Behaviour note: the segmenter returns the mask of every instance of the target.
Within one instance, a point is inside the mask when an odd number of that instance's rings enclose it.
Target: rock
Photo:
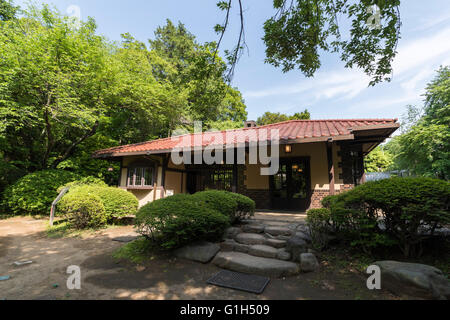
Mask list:
[[[399,295],[408,295],[421,298],[430,299],[439,299],[446,300],[450,299],[450,281],[444,275],[442,271],[432,266],[420,264],[399,262],[395,261],[378,261],[373,264],[380,267],[381,271],[381,285],[382,289],[385,288]]]
[[[225,241],[220,244],[221,250],[224,251],[233,251],[235,247],[236,243],[234,240],[230,239],[226,239]]]
[[[266,240],[266,239],[263,235],[252,233],[239,233],[235,238],[235,239],[238,243],[250,245],[260,244],[264,244]]]
[[[291,253],[292,257],[294,261],[300,261],[300,254],[305,253],[306,253],[308,249],[306,241],[301,238],[296,236],[293,236],[287,241],[286,246],[286,250]]]
[[[234,247],[234,251],[235,251],[243,253],[248,253],[250,246],[245,244],[238,243],[236,242]]]
[[[267,239],[265,243],[267,245],[276,248],[284,248],[286,246],[286,242],[285,240],[271,239]]]
[[[295,234],[295,236],[300,238],[306,241],[307,242],[311,243],[312,241],[312,240],[309,234],[306,233],[301,231],[297,231]]]
[[[297,231],[304,232],[302,233],[310,234],[310,231],[308,225],[304,224],[300,224],[297,228]]]
[[[227,239],[233,239],[235,238],[237,234],[241,233],[241,229],[236,227],[230,227],[225,230],[224,237],[222,238]]]
[[[247,254],[235,252],[221,252],[214,257],[213,263],[219,267],[222,268],[238,272],[268,276],[273,277],[282,277],[297,274],[299,271],[299,267],[296,263],[274,259],[252,256]]]
[[[277,255],[277,259],[283,260],[285,261],[289,261],[291,258],[291,254],[287,251],[284,249],[279,249]]]
[[[302,253],[300,256],[300,268],[302,272],[312,272],[316,271],[319,267],[319,264],[315,255],[311,253]]]
[[[275,239],[280,240],[287,241],[292,237],[290,236],[278,235],[280,236],[276,236]]]
[[[174,253],[176,257],[195,261],[205,263],[211,261],[220,249],[220,245],[207,242],[200,242],[177,249]]]
[[[265,232],[271,235],[276,236],[290,236],[292,233],[292,231],[288,228],[280,226],[268,226],[265,228]]]
[[[276,258],[278,253],[278,249],[265,245],[251,245],[248,252],[251,255],[268,258]]]
[[[253,233],[264,233],[265,226],[261,224],[247,224],[242,227],[242,229],[244,232]]]

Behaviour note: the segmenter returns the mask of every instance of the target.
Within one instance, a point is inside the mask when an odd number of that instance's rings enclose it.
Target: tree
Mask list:
[[[278,67],[282,67],[283,73],[297,68],[308,77],[312,77],[321,65],[320,52],[333,52],[340,53],[340,57],[347,68],[357,67],[361,69],[372,78],[371,85],[384,81],[389,81],[392,70],[392,62],[396,54],[396,50],[400,35],[400,0],[363,0],[359,1],[349,0],[273,0],[273,6],[276,13],[264,23],[264,39],[266,46],[266,62]],[[219,9],[226,12],[225,22],[215,26],[215,31],[220,35],[219,46],[226,30],[229,28],[232,4],[237,3],[240,16],[240,29],[236,46],[230,51],[226,51],[230,65],[229,76],[232,76],[236,64],[245,47],[244,18],[243,0],[237,0],[221,1],[217,3]],[[350,25],[349,30],[342,30],[342,25]],[[349,34],[348,39],[343,38],[342,34]],[[342,20],[346,21],[339,25]]]
[[[257,120],[257,125],[261,126],[290,120],[309,120],[310,118],[310,114],[309,112],[306,108],[304,112],[299,113],[295,113],[295,114],[291,116],[284,114],[279,113],[265,112],[263,116],[259,117]]]
[[[3,59],[0,69],[0,116],[2,124],[0,128],[0,142],[4,157],[11,161],[20,161],[29,169],[56,168],[58,164],[68,158],[73,152],[75,147],[97,132],[100,118],[106,108],[104,102],[107,91],[108,77],[106,57],[109,52],[102,37],[95,35],[96,26],[93,19],[81,24],[79,29],[74,28],[69,18],[60,16],[45,5],[41,11],[32,7],[25,17],[17,21],[8,21],[4,23],[0,35],[0,55]]]
[[[210,122],[231,120],[241,124],[246,118],[247,114],[245,105],[240,92],[228,85],[225,80],[226,63],[214,53],[215,43],[199,44],[191,33],[180,23],[176,26],[168,19],[166,25],[155,30],[155,39],[150,40],[150,50],[167,61],[176,72],[167,77],[170,82],[186,92],[188,102],[188,106],[183,115],[184,119],[188,121],[203,121],[207,129]]]
[[[19,9],[19,7],[13,5],[11,0],[0,0],[0,21],[6,21],[14,19]]]
[[[380,147],[378,147],[372,151],[365,159],[365,171],[368,172],[384,172],[388,170],[391,166],[393,163],[393,156],[388,152],[384,150]]]
[[[425,103],[421,117],[415,122],[408,122],[405,133],[396,137],[389,142],[386,147],[394,156],[394,167],[397,169],[405,169],[409,170],[414,174],[433,177],[437,177],[446,180],[450,179],[450,82],[449,78],[450,74],[450,68],[447,66],[439,69],[435,78],[427,85],[425,96]],[[409,107],[407,119],[417,119],[418,109]]]

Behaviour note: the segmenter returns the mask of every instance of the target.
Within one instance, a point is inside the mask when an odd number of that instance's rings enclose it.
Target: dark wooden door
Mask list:
[[[311,192],[310,169],[310,162],[309,158],[285,158],[280,160],[280,167],[279,172],[271,177],[271,201],[273,209],[300,211],[306,210],[310,204]]]

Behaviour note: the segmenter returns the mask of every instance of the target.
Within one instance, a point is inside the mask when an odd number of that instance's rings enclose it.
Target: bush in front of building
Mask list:
[[[324,199],[323,204],[329,208],[331,223],[336,234],[349,241],[354,245],[369,249],[379,245],[397,243],[405,256],[417,256],[421,254],[423,241],[432,236],[436,228],[450,224],[450,183],[442,180],[421,177],[415,178],[403,178],[395,177],[384,180],[369,182],[339,195]]]
[[[251,199],[243,195],[226,191],[214,190],[209,190],[196,193],[197,194],[192,195],[193,199],[204,203],[213,209],[229,217],[231,223],[235,222],[242,219],[247,218],[253,215],[255,210],[255,202]]]
[[[58,195],[57,191],[59,187],[80,178],[79,176],[69,171],[52,169],[48,170],[40,171],[29,174],[23,177],[5,190],[3,198],[3,205],[8,213],[16,215],[46,215],[50,213],[51,204]]]
[[[168,250],[177,248],[199,240],[212,241],[220,240],[225,230],[230,224],[229,217],[214,209],[202,201],[197,201],[194,196],[183,194],[178,194],[170,197],[154,201],[140,208],[136,216],[135,224],[139,233],[153,241],[163,249]]]
[[[230,193],[232,198],[237,202],[237,208],[235,213],[235,217],[238,221],[239,220],[247,219],[254,215],[256,206],[255,201],[244,195],[236,193]]]
[[[95,194],[90,189],[80,187],[73,190],[64,196],[58,204],[58,210],[68,221],[71,226],[77,229],[96,228],[103,226],[107,223],[107,214],[101,198]]]
[[[104,187],[108,187],[108,186],[102,179],[91,176],[87,176],[82,178],[75,181],[73,181],[61,186],[58,188],[58,192],[60,192],[65,188],[73,189],[73,188],[81,186],[91,186]]]
[[[136,214],[139,204],[137,199],[131,192],[114,187],[109,187],[97,181],[92,181],[84,185],[77,180],[70,189],[67,195],[62,198],[64,198],[73,193],[77,193],[81,196],[88,194],[96,195],[101,201],[105,211],[108,222],[110,222],[114,219]]]

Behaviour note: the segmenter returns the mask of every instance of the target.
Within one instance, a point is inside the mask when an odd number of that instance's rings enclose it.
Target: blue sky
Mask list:
[[[402,27],[402,36],[398,48],[398,54],[394,62],[394,73],[392,82],[379,84],[374,87],[368,87],[369,79],[358,69],[345,69],[337,54],[322,55],[322,67],[313,78],[306,78],[297,69],[284,74],[280,69],[264,63],[265,55],[265,46],[261,39],[263,35],[263,24],[274,12],[271,0],[243,0],[246,13],[246,39],[249,50],[241,59],[237,67],[232,85],[238,88],[243,94],[247,107],[249,119],[255,119],[266,111],[292,114],[308,108],[313,119],[338,118],[399,118],[405,113],[407,104],[421,105],[425,86],[433,77],[440,65],[450,65],[450,2],[446,0],[403,0],[401,5]],[[111,40],[120,40],[120,34],[128,32],[143,42],[152,37],[156,27],[164,24],[167,17],[175,22],[182,21],[200,42],[215,41],[218,37],[213,30],[214,25],[223,22],[224,16],[217,8],[214,0],[168,0],[162,1],[144,0],[53,0],[51,1],[33,1],[37,3],[52,3],[64,14],[71,5],[77,5],[81,10],[81,16],[83,20],[88,16],[94,17],[98,25],[98,31]],[[237,10],[232,16],[232,25],[225,38],[222,49],[231,48],[236,40],[239,24]],[[26,1],[14,0],[17,5],[26,6]]]

